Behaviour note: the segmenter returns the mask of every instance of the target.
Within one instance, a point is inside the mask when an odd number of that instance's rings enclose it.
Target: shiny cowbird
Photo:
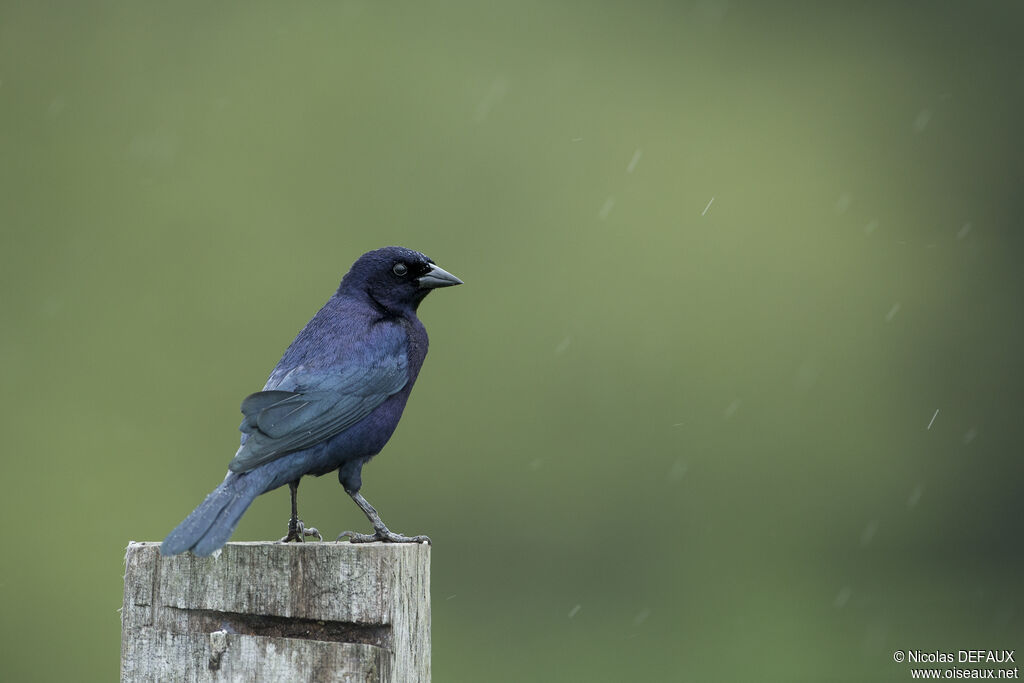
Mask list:
[[[428,336],[416,314],[418,306],[432,289],[462,284],[461,280],[439,267],[421,253],[401,247],[386,247],[361,255],[342,280],[338,290],[300,332],[272,372],[263,390],[244,399],[241,444],[223,481],[161,544],[161,554],[172,555],[189,550],[200,557],[211,554],[227,542],[244,512],[258,495],[288,484],[291,490],[291,516],[285,541],[302,541],[305,536],[321,537],[315,529],[307,529],[298,517],[296,499],[299,480],[305,475],[321,475],[337,470],[341,485],[371,521],[374,534],[345,532],[338,537],[357,542],[430,542],[427,536],[408,537],[390,531],[360,492],[362,466],[382,449],[396,428],[427,352]]]

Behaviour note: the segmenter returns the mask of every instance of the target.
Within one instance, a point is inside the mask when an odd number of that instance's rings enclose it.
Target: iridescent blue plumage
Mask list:
[[[373,536],[345,532],[354,541],[382,540],[396,542],[430,539],[423,537],[406,537],[390,532],[360,493],[362,465],[380,451],[395,430],[427,352],[428,336],[416,313],[418,305],[433,288],[462,284],[459,279],[436,266],[424,254],[400,247],[388,247],[366,253],[356,261],[333,296],[299,333],[271,374],[263,390],[247,397],[242,404],[241,444],[222,483],[162,542],[161,552],[167,556],[190,550],[199,555],[208,555],[226,543],[245,510],[256,496],[289,483],[292,489],[292,514],[288,539],[302,541],[303,529],[297,518],[295,497],[298,481],[306,474],[321,475],[337,469],[341,483],[376,528]]]

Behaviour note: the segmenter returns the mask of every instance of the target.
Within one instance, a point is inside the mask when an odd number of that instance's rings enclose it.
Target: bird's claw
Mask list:
[[[377,530],[375,534],[363,534],[351,531],[346,531],[337,536],[336,543],[346,539],[352,543],[366,543],[375,542],[398,543],[425,543],[430,545],[431,541],[429,537],[425,535],[419,535],[410,537],[395,533],[385,528],[381,530]]]
[[[311,538],[315,537],[317,540],[322,542],[324,539],[318,530],[314,527],[305,527],[304,522],[298,519],[293,526],[290,519],[288,535],[282,538],[279,542],[304,542],[307,537]]]

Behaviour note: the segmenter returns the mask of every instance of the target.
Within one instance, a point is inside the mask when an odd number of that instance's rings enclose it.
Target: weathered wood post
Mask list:
[[[157,543],[131,543],[127,550],[122,626],[121,681],[430,681],[430,647],[429,546],[424,544],[274,543],[228,543],[217,556],[198,558],[189,553],[162,558]]]

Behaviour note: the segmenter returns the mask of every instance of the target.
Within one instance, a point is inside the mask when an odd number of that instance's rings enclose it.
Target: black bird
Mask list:
[[[339,481],[374,526],[374,534],[341,533],[353,542],[429,542],[428,536],[408,537],[391,532],[360,492],[362,466],[382,449],[396,428],[428,349],[428,335],[416,314],[419,304],[432,289],[462,284],[460,279],[440,268],[422,253],[400,247],[388,247],[365,253],[353,265],[334,294],[291,343],[261,391],[246,397],[242,403],[241,444],[223,481],[161,544],[161,554],[172,555],[189,550],[200,557],[211,554],[227,542],[241,517],[256,496],[286,484],[290,485],[292,509],[286,541],[302,541],[304,536],[320,536],[316,529],[307,529],[298,518],[296,498],[298,483],[303,475],[322,475],[338,469]]]

